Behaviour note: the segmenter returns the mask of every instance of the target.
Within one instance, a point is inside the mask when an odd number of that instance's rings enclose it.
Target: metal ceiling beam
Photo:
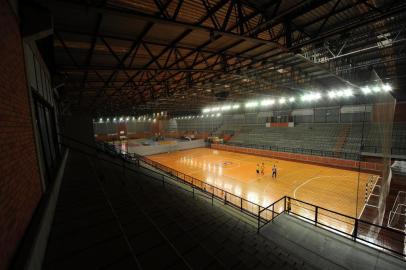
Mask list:
[[[99,13],[95,28],[94,32],[92,34],[92,38],[90,48],[89,48],[87,56],[86,55],[85,65],[90,65],[94,51],[95,45],[97,41],[97,36],[99,32],[102,20],[103,20],[103,16],[100,14]],[[83,76],[82,84],[81,84],[83,89],[86,82],[88,74],[88,69]],[[82,94],[80,93],[79,101],[79,105],[80,107]]]
[[[302,0],[301,2],[282,12],[277,14],[277,16],[273,17],[251,30],[243,34],[249,36],[256,36],[261,33],[283,22],[287,19],[291,20],[304,14],[329,2],[333,0]]]
[[[242,36],[238,34],[232,32],[226,31],[222,31],[218,29],[201,25],[203,19],[205,20],[211,15],[208,15],[195,24],[186,22],[182,22],[160,17],[153,15],[147,14],[133,10],[124,9],[115,7],[101,7],[93,5],[85,5],[74,3],[70,3],[63,1],[63,5],[67,8],[76,9],[85,9],[89,12],[93,12],[102,14],[107,15],[119,16],[124,17],[135,19],[156,24],[163,24],[163,25],[195,31],[205,32],[209,34],[220,35],[222,36],[240,40],[242,39],[256,44],[260,44],[273,46],[269,41],[262,39],[254,37],[246,36]],[[209,12],[212,13],[221,8],[218,8]],[[223,1],[221,2],[226,4],[229,0]]]
[[[166,68],[160,67],[156,68],[132,67],[123,67],[119,69],[125,71],[165,71],[188,72],[196,72],[217,73],[221,73],[225,74],[223,70],[204,69],[182,68]],[[115,68],[110,66],[86,65],[71,66],[67,65],[60,65],[55,69],[62,71],[78,71],[80,72],[92,70],[91,71],[97,70],[98,71],[110,71],[115,70]]]
[[[151,23],[147,23],[147,24],[137,38],[132,44],[130,48],[125,55],[121,60],[116,66],[114,70],[112,72],[105,84],[100,90],[98,94],[97,94],[92,102],[92,106],[95,102],[100,96],[103,90],[110,82],[114,76],[119,70],[123,65],[123,64],[131,54],[135,48],[139,45],[143,38],[149,31],[152,28],[153,24]]]
[[[375,14],[370,15],[370,17],[366,18],[359,18],[359,20],[350,23],[343,26],[340,26],[331,30],[326,31],[316,36],[311,39],[303,41],[299,44],[292,46],[291,50],[292,49],[299,48],[309,44],[314,43],[332,36],[343,33],[370,23],[385,19],[401,12],[406,12],[406,2],[402,5],[388,9],[390,10],[385,10],[385,13],[377,13],[373,11]],[[367,17],[368,14],[373,12],[371,11],[361,17]]]

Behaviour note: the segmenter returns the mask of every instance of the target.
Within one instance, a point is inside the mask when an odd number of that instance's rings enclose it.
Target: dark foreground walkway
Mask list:
[[[43,266],[44,269],[256,269],[316,269],[278,245],[256,233],[256,228],[222,209],[215,206],[205,199],[199,198],[175,186],[164,185],[141,174],[127,171],[124,176],[122,168],[71,151],[61,188],[59,200]]]
[[[406,269],[406,262],[392,256],[388,254],[343,237],[336,234],[317,227],[309,223],[288,215],[284,214],[279,216],[271,223],[267,225],[261,230],[261,234],[279,243],[281,247],[284,247],[289,250],[295,255],[310,261],[322,268],[331,270],[338,269],[345,269],[368,270],[372,269],[393,270],[397,270]]]

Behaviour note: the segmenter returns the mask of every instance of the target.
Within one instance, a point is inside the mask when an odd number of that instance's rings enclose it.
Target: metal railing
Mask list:
[[[393,254],[398,255],[405,259],[406,253],[404,248],[406,244],[406,234],[400,231],[387,227],[382,226],[365,221],[303,201],[288,196],[284,196],[259,212],[258,219],[258,230],[274,220],[279,214],[286,213],[315,224],[314,225],[352,239],[353,240],[381,250],[388,251]]]
[[[313,155],[330,157],[356,160],[360,160],[361,155],[357,152],[346,152],[329,150],[315,149],[291,147],[279,146],[266,145],[254,144],[239,143],[233,142],[228,142],[224,144],[227,145],[257,149],[270,150],[280,152],[298,153],[299,154]]]
[[[287,196],[282,197],[268,206],[264,207],[217,187],[151,160],[146,157],[124,151],[111,144],[98,141],[96,149],[113,156],[120,157],[123,162],[145,169],[154,175],[146,174],[134,168],[133,170],[151,177],[157,176],[155,180],[162,181],[163,185],[170,184],[169,179],[176,181],[190,187],[194,196],[197,190],[212,200],[216,200],[237,209],[241,212],[257,219],[257,225],[258,231],[277,217],[282,214],[288,214],[312,223],[316,226],[328,230],[369,246],[397,255],[404,259],[406,258],[405,243],[406,234],[398,230],[378,225],[343,214],[300,200]],[[74,139],[70,139],[79,143],[84,144]],[[94,148],[95,147],[85,144],[88,147]],[[115,164],[121,166],[120,162]],[[157,170],[152,170],[149,166]]]
[[[382,147],[378,146],[364,145],[361,146],[361,151],[364,152],[377,154],[382,153]],[[394,146],[395,147],[391,147],[391,154],[394,155],[406,155],[406,148]]]

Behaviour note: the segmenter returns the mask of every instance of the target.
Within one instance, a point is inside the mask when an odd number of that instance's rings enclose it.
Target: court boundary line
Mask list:
[[[220,149],[215,149],[204,147],[197,147],[199,148],[187,149],[183,149],[179,151],[171,152],[169,154],[192,151],[198,149],[206,149],[210,152],[202,155],[197,155],[195,154],[187,155],[191,158],[199,158],[210,157],[213,150],[221,154],[221,152],[235,154],[231,157],[226,159],[231,161],[238,165],[229,168],[223,167],[224,170],[231,169],[236,169],[241,167],[241,162],[249,162],[255,164],[258,162],[254,161],[249,161],[249,157],[244,158],[245,155],[256,157],[262,160],[262,158],[266,159],[266,163],[279,163],[279,161],[290,163],[302,163],[298,161],[284,160],[280,160],[276,158],[270,157],[264,157],[247,153],[232,152]],[[297,199],[297,194],[298,190],[310,182],[314,180],[319,179],[324,177],[330,179],[335,177],[340,178],[352,178],[352,176],[344,175],[319,175],[307,179],[293,190],[293,198]],[[238,179],[233,176],[225,175],[223,174],[222,176],[234,181],[241,183],[246,184],[252,183],[256,181],[267,180],[266,177],[269,177],[270,173],[259,176],[261,177],[250,178],[246,180],[242,180]],[[323,168],[332,168],[328,166],[324,166],[320,164],[308,164],[304,163],[304,164],[318,167]],[[188,174],[192,175],[191,176],[199,173],[202,168],[197,168]],[[344,168],[339,168],[333,167],[333,169],[339,170],[352,171]],[[265,191],[269,189],[270,182],[265,188]],[[163,160],[156,161],[162,164]],[[206,181],[203,179],[198,178],[200,181]],[[360,213],[361,215],[364,211],[364,208]],[[164,155],[169,153],[159,153]],[[214,175],[215,178],[220,175]],[[374,187],[374,189],[377,182],[376,180]],[[371,196],[372,192],[369,195]],[[365,204],[363,207],[365,208]]]
[[[321,175],[319,176],[315,176],[308,179],[306,181],[302,183],[294,189],[293,194],[293,198],[297,199],[296,196],[296,191],[304,185],[311,181],[316,179],[325,177],[328,178],[338,177],[339,178],[351,178],[351,176],[344,176],[328,175],[329,176],[325,175]]]

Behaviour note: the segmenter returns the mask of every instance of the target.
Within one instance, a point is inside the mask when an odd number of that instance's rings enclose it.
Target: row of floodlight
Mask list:
[[[240,105],[238,104],[228,104],[230,105],[225,105],[217,107],[207,108],[203,109],[203,113],[217,112],[221,111],[225,111],[236,110],[240,108]]]
[[[325,96],[330,99],[349,98],[353,97],[356,92],[351,88],[344,88],[346,89],[333,90],[329,91],[325,94],[320,93],[315,91],[306,93],[297,98],[293,96],[289,97],[272,98],[266,99],[259,101],[247,101],[244,105],[245,108],[268,107],[276,104],[283,105],[289,103],[293,103],[298,100],[300,100],[303,102],[313,102],[317,101],[321,99]],[[384,84],[382,85],[367,86],[360,88],[362,94],[367,95],[383,92],[389,92],[393,90],[390,84]],[[223,111],[236,110],[240,108],[240,105],[236,103],[236,104],[219,106],[213,107],[205,108],[201,111],[204,113]]]
[[[99,120],[94,119],[94,122],[101,123],[107,123],[111,122],[116,123],[135,122],[156,122],[157,119],[155,118],[148,117],[144,116],[140,116],[137,118],[133,116],[131,117],[116,117],[110,118],[108,117],[104,119],[102,117],[98,119]]]
[[[209,118],[220,117],[221,115],[221,113],[214,113],[210,114],[205,114],[192,116],[188,116],[176,117],[172,119],[181,120],[198,119],[201,118]]]
[[[129,121],[136,122],[134,121],[140,122],[144,121],[145,122],[154,122],[158,119],[161,119],[167,117],[167,111],[162,111],[160,112],[152,113],[152,115],[142,115],[137,117],[135,116],[131,116],[111,117],[113,118],[108,117],[103,119],[102,117],[98,119],[93,119],[94,122],[102,123],[107,122],[119,123],[122,122],[131,122]]]

